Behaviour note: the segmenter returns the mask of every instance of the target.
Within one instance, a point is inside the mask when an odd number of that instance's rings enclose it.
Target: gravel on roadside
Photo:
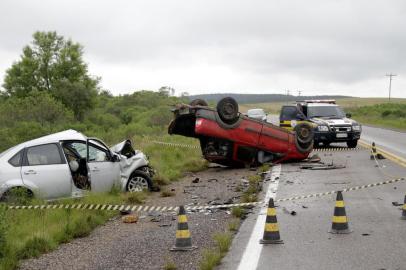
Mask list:
[[[199,263],[203,250],[215,246],[212,237],[215,232],[226,231],[228,223],[232,217],[229,210],[215,210],[211,211],[193,212],[188,212],[188,223],[193,245],[198,246],[196,250],[185,252],[170,252],[169,250],[175,243],[175,235],[177,224],[176,213],[138,213],[140,218],[137,223],[125,224],[118,217],[93,231],[90,236],[80,239],[76,239],[69,243],[62,245],[57,249],[36,259],[30,259],[23,262],[20,269],[145,269],[164,269],[165,264],[173,261],[178,269],[199,269]],[[195,205],[234,203],[239,201],[242,192],[236,192],[236,187],[241,183],[241,179],[256,173],[245,169],[234,169],[219,167],[215,167],[198,173],[189,173],[181,180],[164,187],[164,189],[177,194],[171,197],[161,197],[159,193],[153,193],[148,198],[145,204],[162,206]]]

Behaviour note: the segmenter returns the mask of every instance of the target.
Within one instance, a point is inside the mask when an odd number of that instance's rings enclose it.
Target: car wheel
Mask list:
[[[296,146],[297,150],[301,153],[306,153],[310,152],[313,148],[314,144],[313,145],[313,141],[311,141],[309,142],[304,144],[297,141],[296,142]]]
[[[34,196],[33,192],[30,190],[24,187],[14,187],[3,193],[3,194],[0,201],[3,201],[8,203],[17,204],[25,204],[29,203]]]
[[[299,123],[301,124],[296,125],[294,129],[297,139],[300,143],[306,144],[312,141],[314,137],[314,135],[312,127],[308,124],[304,123]]]
[[[151,190],[152,188],[152,182],[150,177],[145,173],[141,171],[134,171],[131,175],[127,183],[126,190],[129,192],[140,192],[144,190]]]
[[[191,101],[189,105],[192,106],[206,106],[207,108],[208,104],[205,100],[201,99],[196,99],[192,101]]]
[[[239,116],[238,108],[238,104],[235,99],[234,99],[230,97],[228,97],[221,99],[217,104],[217,111],[222,121],[228,124],[232,124],[236,122],[238,120]]]
[[[347,146],[350,148],[355,148],[357,146],[358,140],[350,140],[352,141],[347,141]]]

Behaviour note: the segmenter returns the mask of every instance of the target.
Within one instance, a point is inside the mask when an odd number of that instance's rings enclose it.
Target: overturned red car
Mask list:
[[[173,111],[175,116],[174,120],[170,123],[168,130],[168,134],[176,134],[199,139],[201,147],[202,153],[208,161],[228,166],[233,166],[256,165],[268,162],[277,163],[285,161],[298,160],[302,160],[308,157],[313,148],[313,129],[309,124],[305,123],[298,124],[292,132],[266,122],[250,118],[238,112],[238,104],[232,97],[226,97],[218,102],[216,110],[209,108],[206,102],[200,99],[192,101],[189,105],[185,104],[179,104]]]

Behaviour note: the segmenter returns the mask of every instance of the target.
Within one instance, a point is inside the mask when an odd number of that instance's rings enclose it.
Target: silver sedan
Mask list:
[[[124,141],[110,149],[99,139],[87,137],[81,133],[74,130],[67,130],[22,143],[7,150],[0,154],[0,198],[6,200],[14,191],[21,190],[28,194],[47,199],[54,199],[68,197],[81,197],[89,190],[97,192],[110,191],[115,185],[124,191],[134,192],[152,188],[152,181],[153,171],[149,166],[148,158],[140,151],[134,150],[129,140]]]

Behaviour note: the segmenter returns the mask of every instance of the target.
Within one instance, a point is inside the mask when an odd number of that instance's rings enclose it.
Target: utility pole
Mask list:
[[[300,98],[302,91],[301,90],[298,90],[298,95]]]
[[[398,75],[394,74],[390,73],[391,74],[386,74],[387,77],[389,77],[389,102],[391,99],[391,87],[392,77],[396,76]]]
[[[289,103],[289,99],[290,91],[288,90],[286,90],[286,104],[288,104]]]

